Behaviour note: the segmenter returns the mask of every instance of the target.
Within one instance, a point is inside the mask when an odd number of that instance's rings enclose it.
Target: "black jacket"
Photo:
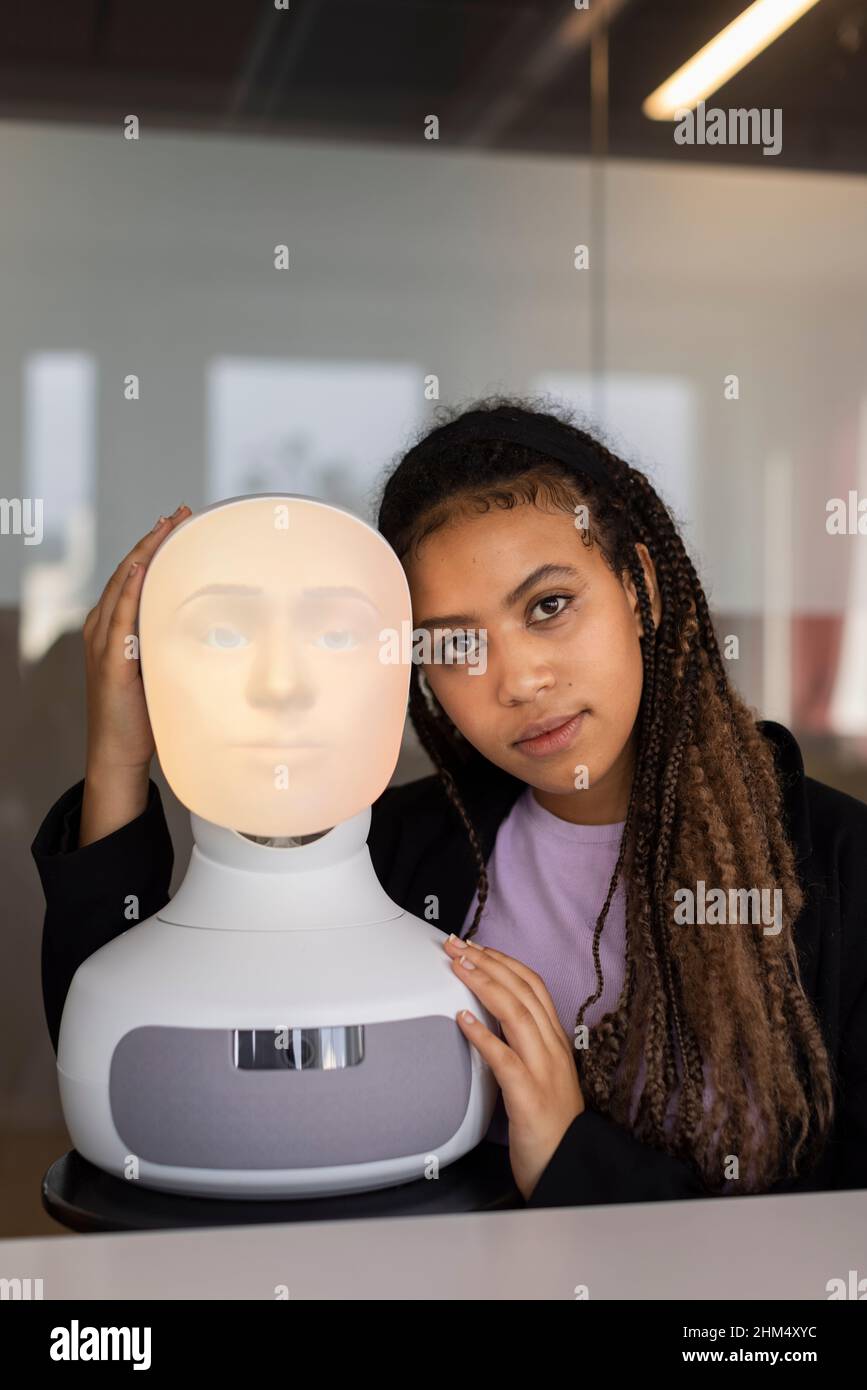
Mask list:
[[[837,1121],[819,1164],[810,1175],[777,1184],[771,1191],[805,1191],[867,1186],[867,804],[805,776],[800,749],[790,731],[768,720],[759,725],[774,747],[784,795],[784,814],[793,842],[806,903],[794,926],[804,986],[816,1006],[834,1071]],[[157,912],[168,900],[174,854],[157,787],[151,780],[147,808],[138,818],[94,844],[77,849],[83,784],[80,780],[50,809],[31,846],[47,900],[42,947],[43,1000],[55,1051],[63,1006],[73,974],[84,959],[130,926],[122,907],[129,893],[138,894],[141,921]],[[428,896],[439,897],[439,928],[460,934],[476,885],[476,869],[466,832],[434,774],[403,786],[388,788],[373,805],[369,846],[374,867],[388,894],[406,910],[423,918]],[[638,1140],[627,1130],[589,1106],[569,1126],[528,1202],[531,1207],[680,1198],[707,1194],[692,1166]],[[485,860],[489,859],[499,827],[525,784],[479,759],[474,774],[460,785],[463,799],[478,831]]]

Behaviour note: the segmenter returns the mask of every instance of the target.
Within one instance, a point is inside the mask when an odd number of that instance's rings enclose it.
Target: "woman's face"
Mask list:
[[[631,576],[621,581],[612,573],[597,546],[585,546],[571,513],[521,502],[511,509],[495,508],[481,515],[459,515],[427,537],[405,566],[411,591],[414,629],[459,628],[483,629],[484,655],[477,670],[468,664],[424,664],[422,669],[433,694],[465,738],[491,762],[537,789],[537,799],[563,818],[584,821],[618,820],[624,818],[634,762],[634,728],[642,691],[641,620]],[[653,565],[645,546],[637,545],[657,624],[661,612]],[[528,741],[528,726],[546,722],[569,725],[542,740]]]

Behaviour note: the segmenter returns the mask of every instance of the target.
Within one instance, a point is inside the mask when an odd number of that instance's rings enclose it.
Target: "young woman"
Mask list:
[[[446,419],[411,448],[384,485],[378,525],[403,562],[411,589],[414,628],[447,638],[411,674],[409,716],[437,771],[416,782],[387,790],[374,805],[369,845],[375,868],[390,895],[409,911],[436,919],[455,969],[500,1024],[496,1034],[465,1012],[458,1025],[492,1067],[502,1092],[490,1137],[507,1143],[516,1186],[531,1206],[857,1186],[867,1184],[867,806],[806,777],[797,743],[782,725],[756,722],[729,682],[702,587],[669,512],[646,478],[569,421],[515,400],[492,400]],[[118,653],[135,620],[143,568],[182,508],[125,558],[85,625],[90,713],[87,775],[52,807],[32,846],[48,899],[42,955],[46,1010],[55,1046],[65,992],[79,962],[127,925],[117,904],[137,890],[144,917],[167,900],[173,855],[156,787],[147,777],[153,746],[136,668]]]

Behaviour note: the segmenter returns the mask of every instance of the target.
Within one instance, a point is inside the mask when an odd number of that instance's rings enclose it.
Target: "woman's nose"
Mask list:
[[[507,704],[533,699],[540,690],[553,686],[555,679],[549,662],[541,658],[538,648],[528,649],[517,643],[498,654],[496,674],[498,697],[502,703]],[[488,665],[489,671],[492,664],[489,657]]]

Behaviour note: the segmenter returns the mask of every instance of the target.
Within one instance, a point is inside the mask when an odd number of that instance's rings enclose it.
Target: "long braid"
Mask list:
[[[465,939],[470,939],[476,929],[488,895],[489,887],[487,869],[478,835],[462,801],[453,775],[443,762],[443,750],[446,737],[429,709],[419,684],[418,669],[414,664],[411,673],[409,712],[420,741],[434,764],[447,796],[457,812],[466,831],[476,860],[478,872],[478,907],[471,927]]]

